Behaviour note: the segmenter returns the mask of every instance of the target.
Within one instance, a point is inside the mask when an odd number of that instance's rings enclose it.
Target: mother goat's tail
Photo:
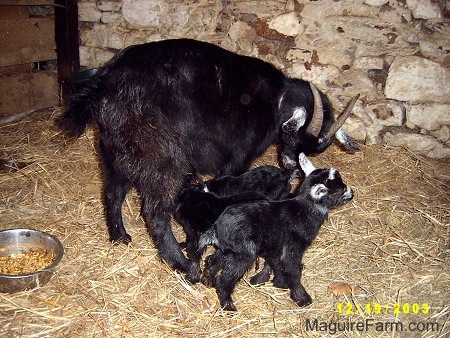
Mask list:
[[[57,126],[63,130],[69,137],[77,137],[81,136],[89,124],[91,124],[95,119],[101,106],[102,89],[101,88],[101,78],[98,74],[88,81],[90,82],[70,99],[67,108],[61,117],[56,122]]]

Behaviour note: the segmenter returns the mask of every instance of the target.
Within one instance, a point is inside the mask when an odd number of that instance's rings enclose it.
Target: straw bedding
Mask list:
[[[139,198],[135,190],[129,194],[123,208],[126,226],[133,239],[131,246],[109,244],[101,199],[101,170],[96,150],[95,131],[91,130],[74,143],[67,144],[52,123],[61,112],[54,108],[14,124],[0,127],[0,229],[27,227],[43,230],[59,237],[65,248],[65,255],[56,274],[45,287],[14,294],[0,294],[0,336],[5,337],[248,337],[320,337],[325,336],[348,337],[446,337],[450,330],[448,319],[450,308],[449,230],[450,216],[450,178],[449,161],[436,161],[420,157],[403,149],[378,146],[362,147],[362,152],[347,154],[334,145],[312,160],[317,167],[335,167],[341,172],[345,181],[354,188],[356,195],[352,202],[331,212],[329,219],[323,226],[317,239],[305,255],[303,283],[313,298],[313,305],[299,309],[289,297],[289,291],[273,288],[270,282],[260,286],[251,286],[248,281],[252,271],[238,284],[234,296],[239,311],[232,314],[221,311],[214,289],[199,284],[191,285],[160,261],[139,214]],[[324,322],[356,322],[371,318],[378,322],[439,322],[439,331],[399,333],[375,331],[373,327],[369,331],[348,330],[342,333],[308,331],[306,320]],[[389,308],[378,314],[356,313],[347,315],[339,312],[340,302],[346,308],[378,303]],[[394,313],[392,307],[397,303],[427,303],[431,307],[428,313]],[[271,147],[254,165],[276,164],[276,149]],[[181,228],[174,222],[174,231],[180,240],[184,237]]]

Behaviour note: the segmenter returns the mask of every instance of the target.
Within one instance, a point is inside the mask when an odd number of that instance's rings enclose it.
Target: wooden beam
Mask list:
[[[51,6],[54,4],[54,0],[0,0],[0,5],[22,5],[31,6],[38,5],[36,6],[43,5],[47,5]]]
[[[6,6],[0,5],[0,20],[10,20],[25,19],[29,18],[29,14],[26,6]]]
[[[55,34],[57,49],[58,76],[62,91],[61,95],[64,100],[70,92],[71,88],[70,84],[67,81],[71,76],[80,71],[79,43],[78,20],[78,9],[76,0],[55,0]]]

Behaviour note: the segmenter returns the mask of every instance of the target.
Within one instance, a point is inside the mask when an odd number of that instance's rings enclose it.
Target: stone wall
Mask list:
[[[241,54],[254,56],[269,61],[290,76],[302,78],[313,82],[328,95],[336,109],[341,110],[354,94],[362,94],[345,128],[350,135],[366,144],[383,143],[407,147],[415,152],[434,158],[450,158],[450,30],[449,9],[446,0],[309,0],[260,0],[217,0],[79,0],[79,10],[81,45],[80,50],[81,64],[89,68],[101,66],[119,50],[130,45],[171,38],[189,37],[213,43]]]

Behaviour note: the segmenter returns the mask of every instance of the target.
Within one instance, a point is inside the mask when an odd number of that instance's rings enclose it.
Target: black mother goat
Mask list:
[[[335,135],[352,151],[356,145],[339,129],[354,105],[355,99],[336,122],[328,99],[307,82],[289,78],[270,64],[255,58],[238,55],[211,44],[188,39],[153,42],[129,47],[120,52],[106,65],[100,69],[85,88],[73,98],[58,124],[72,136],[80,136],[90,122],[99,124],[99,143],[104,172],[104,201],[110,241],[129,243],[131,238],[124,228],[121,210],[124,199],[131,187],[136,187],[142,199],[142,214],[161,258],[177,270],[188,271],[192,264],[183,254],[171,230],[170,219],[175,210],[177,197],[185,186],[186,173],[240,174],[273,143],[282,143],[284,163],[291,166],[297,152],[314,153],[323,151],[332,141]]]
[[[312,300],[300,281],[302,269],[302,257],[305,251],[316,237],[321,226],[327,217],[330,208],[340,206],[350,201],[353,197],[353,191],[345,185],[338,171],[334,169],[315,169],[304,154],[300,154],[299,161],[307,176],[299,189],[297,196],[291,199],[279,201],[257,201],[240,204],[228,207],[219,217],[211,229],[200,236],[199,247],[201,251],[208,245],[216,246],[216,252],[206,258],[205,265],[205,274],[211,283],[216,289],[220,303],[224,310],[236,311],[236,309],[231,296],[237,283],[254,262],[258,256],[263,257],[268,265],[274,272],[273,282],[275,286],[290,289],[291,298],[301,307],[310,304]]]

